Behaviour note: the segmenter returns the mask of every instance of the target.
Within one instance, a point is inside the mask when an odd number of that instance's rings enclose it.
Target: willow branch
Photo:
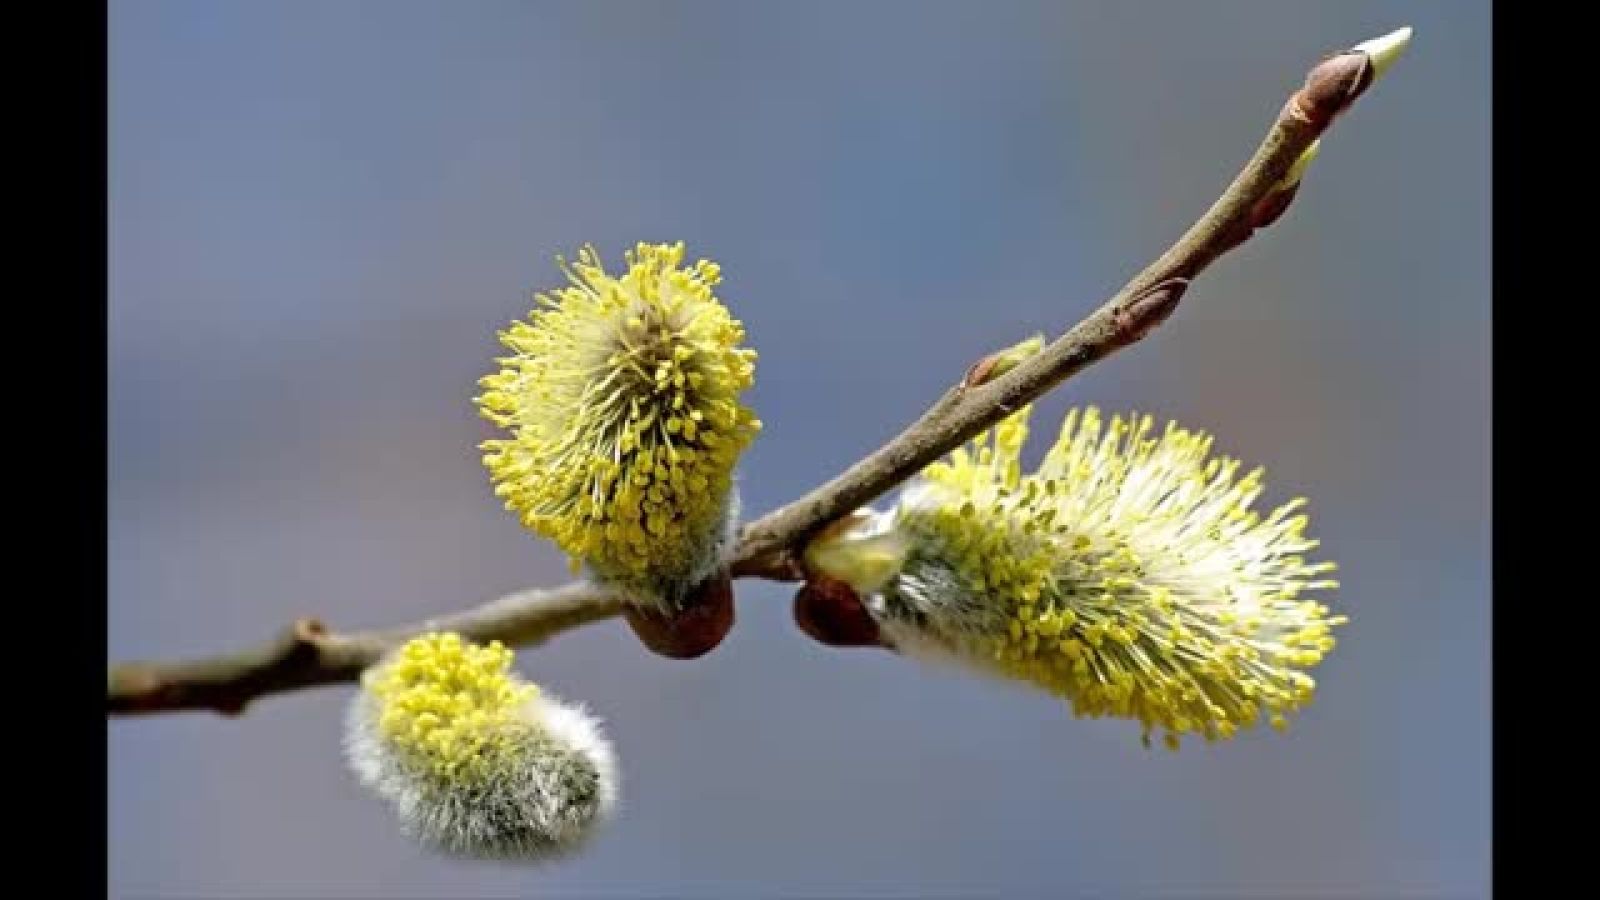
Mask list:
[[[990,382],[969,377],[956,384],[904,431],[832,480],[747,526],[734,560],[735,566],[765,562],[777,572],[797,568],[794,554],[817,529],[880,496],[1013,411],[1034,400],[1089,365],[1143,338],[1174,311],[1192,280],[1212,262],[1282,216],[1298,190],[1298,182],[1282,186],[1285,175],[1334,120],[1371,85],[1377,70],[1367,52],[1354,50],[1328,58],[1310,71],[1304,86],[1288,99],[1256,152],[1212,207],[1171,246],[1105,303],[1032,358]]]
[[[992,356],[977,363],[924,413],[897,436],[824,485],[745,526],[726,562],[732,576],[794,582],[805,575],[799,559],[806,542],[818,529],[886,493],[928,465],[1091,364],[1143,338],[1174,312],[1192,280],[1214,261],[1278,219],[1293,200],[1300,182],[1289,173],[1338,116],[1350,107],[1405,44],[1409,29],[1328,58],[1311,69],[1303,86],[1289,97],[1257,150],[1216,202],[1168,249],[1100,307],[1028,359],[997,375]],[[302,619],[268,645],[232,655],[175,663],[132,663],[113,666],[108,672],[108,713],[147,713],[202,709],[235,715],[257,696],[352,680],[390,648],[424,630],[451,630],[477,641],[496,639],[515,645],[538,644],[562,632],[621,614],[621,599],[585,581],[554,589],[520,591],[467,611],[399,628],[337,635],[314,619]]]
[[[586,582],[575,582],[559,588],[518,591],[466,611],[393,629],[333,634],[317,619],[300,619],[269,644],[239,653],[177,663],[137,662],[113,666],[108,672],[108,713],[128,714],[199,710],[235,715],[257,696],[353,680],[384,653],[410,637],[426,631],[453,631],[480,643],[496,639],[511,645],[532,646],[578,626],[619,615],[623,604],[617,596]]]

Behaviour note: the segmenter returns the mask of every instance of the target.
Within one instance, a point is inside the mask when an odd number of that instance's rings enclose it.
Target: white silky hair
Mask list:
[[[363,691],[352,702],[347,713],[344,746],[347,760],[361,783],[391,805],[400,820],[403,833],[446,854],[484,859],[535,861],[562,858],[584,845],[616,809],[620,771],[614,749],[602,731],[600,721],[581,706],[566,704],[544,692],[524,705],[507,749],[497,755],[485,781],[452,783],[398,752],[380,730],[378,704]]]
[[[878,537],[896,531],[912,546],[898,572],[877,592],[864,599],[866,607],[893,648],[902,655],[935,667],[977,674],[1001,681],[1008,681],[986,657],[973,655],[969,642],[983,639],[995,626],[993,609],[980,597],[974,597],[958,574],[944,561],[934,534],[910,532],[898,514],[901,510],[933,509],[946,498],[946,488],[921,478],[914,478],[903,487],[893,509],[877,515],[862,532]]]

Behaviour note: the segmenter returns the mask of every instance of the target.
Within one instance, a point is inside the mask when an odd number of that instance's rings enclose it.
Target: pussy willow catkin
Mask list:
[[[539,859],[561,856],[584,843],[615,807],[618,776],[614,753],[595,718],[550,696],[510,671],[512,652],[498,642],[479,647],[452,633],[430,633],[414,638],[367,671],[346,718],[346,755],[362,783],[392,805],[406,833],[437,850],[460,856],[509,859]]]
[[[1299,498],[1263,516],[1250,508],[1263,489],[1261,469],[1241,475],[1238,461],[1211,455],[1212,438],[1171,424],[1157,432],[1150,416],[1104,417],[1094,408],[1071,412],[1038,471],[1024,475],[1020,462],[1030,409],[1026,407],[908,483],[894,508],[822,539],[807,555],[812,564],[868,594],[867,606],[890,642],[908,654],[952,660],[1045,689],[1065,699],[1079,716],[1133,718],[1141,723],[1146,741],[1156,728],[1174,748],[1184,733],[1225,739],[1265,718],[1279,729],[1312,698],[1314,682],[1308,673],[1335,644],[1331,629],[1347,620],[1303,595],[1337,585],[1324,577],[1335,565],[1305,558],[1318,544],[1307,537]]]
[[[627,268],[619,277],[607,273],[591,246],[566,270],[571,285],[537,297],[539,305],[526,322],[516,322],[499,337],[512,354],[498,361],[503,368],[481,380],[480,411],[512,436],[482,444],[496,492],[529,529],[556,542],[576,562],[586,563],[599,580],[622,588],[637,602],[670,609],[717,564],[738,512],[732,472],[739,457],[761,426],[739,397],[753,383],[755,352],[742,346],[744,330],[713,293],[721,268],[705,259],[686,267],[684,244],[640,244],[627,254]]]

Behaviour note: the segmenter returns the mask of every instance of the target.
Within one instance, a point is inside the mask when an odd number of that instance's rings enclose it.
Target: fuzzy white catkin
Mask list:
[[[583,845],[616,808],[619,770],[613,748],[600,729],[600,722],[580,706],[567,705],[544,692],[523,705],[503,750],[494,753],[484,779],[447,779],[400,751],[380,728],[380,703],[365,690],[352,701],[346,720],[345,752],[350,765],[362,783],[392,806],[406,835],[447,854],[484,859],[541,860],[564,857]]]

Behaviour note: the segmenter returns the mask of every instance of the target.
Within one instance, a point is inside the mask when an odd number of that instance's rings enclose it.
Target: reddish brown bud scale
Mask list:
[[[1290,113],[1320,133],[1339,114],[1349,107],[1373,81],[1375,73],[1371,58],[1365,52],[1346,52],[1331,57],[1318,64],[1308,74],[1305,84],[1290,100]]]
[[[1113,319],[1119,344],[1125,345],[1140,340],[1172,314],[1188,287],[1189,281],[1183,278],[1172,278],[1159,283],[1138,296],[1114,312]]]
[[[820,643],[837,647],[883,646],[877,623],[865,607],[859,595],[845,582],[820,574],[814,576],[796,592],[793,607],[794,620],[801,631]]]
[[[1259,229],[1267,227],[1276,222],[1290,206],[1300,186],[1296,183],[1288,188],[1274,191],[1257,201],[1250,213],[1249,222],[1252,229]]]
[[[1002,352],[996,352],[981,359],[970,367],[963,380],[963,387],[973,387],[985,383],[988,379],[990,374],[999,362]]]
[[[648,649],[661,656],[673,659],[693,659],[705,655],[717,647],[731,630],[735,617],[731,581],[727,572],[721,572],[704,582],[686,597],[681,608],[673,614],[629,604],[624,610],[624,615],[633,632]]]

